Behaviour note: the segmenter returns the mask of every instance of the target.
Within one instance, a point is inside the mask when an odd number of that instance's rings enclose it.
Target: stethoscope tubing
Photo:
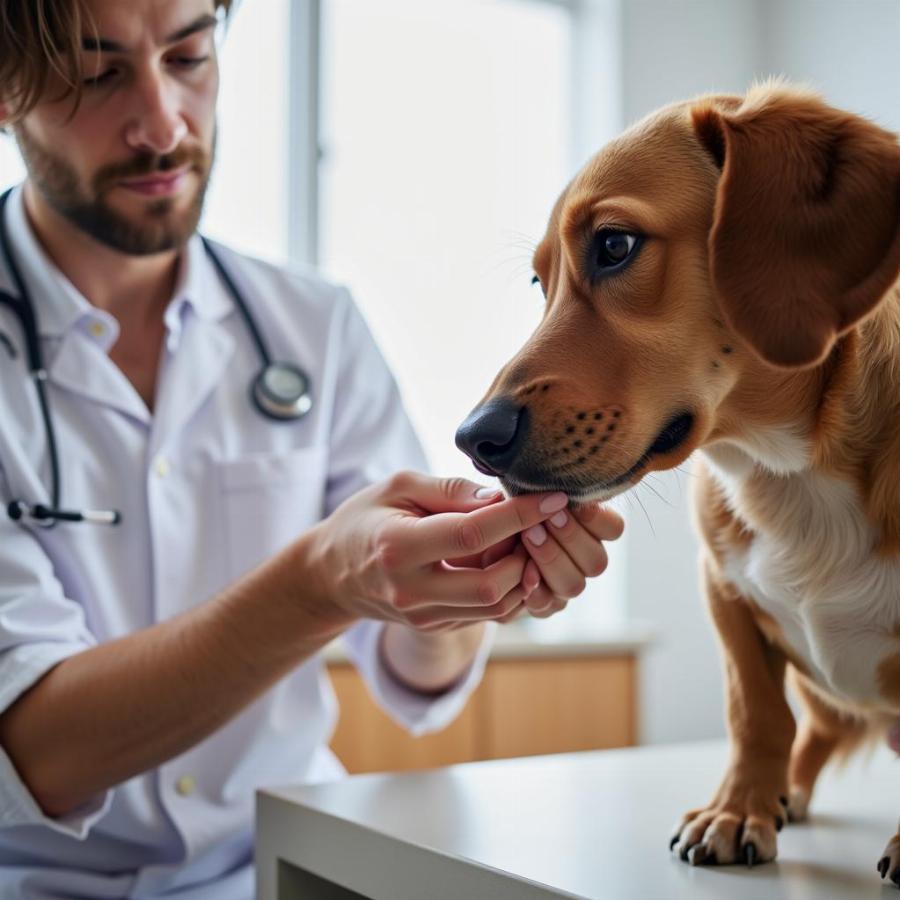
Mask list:
[[[50,528],[59,521],[119,524],[122,515],[116,510],[60,510],[61,482],[58,448],[46,386],[47,376],[41,350],[36,310],[16,262],[5,221],[5,208],[13,188],[0,195],[0,253],[19,297],[0,291],[0,302],[10,307],[20,322],[26,351],[28,372],[36,390],[47,440],[51,478],[50,505],[39,504],[29,505],[20,500],[12,500],[7,507],[7,513],[14,522],[26,519]],[[247,328],[263,366],[251,384],[251,399],[260,413],[270,419],[284,422],[300,418],[310,410],[312,403],[309,378],[303,370],[288,363],[274,363],[261,333],[237,284],[209,240],[200,236],[205,252],[231,295]],[[15,357],[14,347],[5,335],[0,335],[5,348]],[[272,381],[281,388],[281,393],[272,388]]]

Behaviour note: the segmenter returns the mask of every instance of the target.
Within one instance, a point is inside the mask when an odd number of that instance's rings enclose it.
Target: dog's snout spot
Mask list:
[[[586,417],[586,413],[584,412],[579,412],[576,417],[579,421],[583,421]]]
[[[585,433],[588,435],[593,435],[595,431],[596,430],[592,427],[588,427]]]
[[[596,421],[600,421],[604,418],[604,413],[602,411],[594,414],[594,420]]]
[[[566,434],[570,434],[574,433],[575,429],[575,426],[567,426],[566,430]]]
[[[733,348],[732,347],[727,345],[723,345],[720,350],[725,354],[729,354],[733,352]]]
[[[541,389],[542,393],[548,391],[550,387],[550,383],[546,383],[542,385]]]

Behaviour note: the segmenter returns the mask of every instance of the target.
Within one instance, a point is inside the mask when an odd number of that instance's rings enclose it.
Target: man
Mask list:
[[[0,262],[0,334],[0,500],[17,516],[62,490],[59,505],[117,509],[118,525],[0,518],[0,888],[4,896],[252,896],[252,802],[258,783],[329,779],[343,771],[326,746],[335,720],[334,700],[317,651],[339,634],[382,705],[415,733],[442,726],[456,713],[480,677],[487,649],[486,622],[556,612],[606,565],[601,541],[619,536],[622,521],[597,507],[569,511],[559,493],[508,499],[463,480],[439,480],[412,473],[425,465],[391,376],[346,291],[217,249],[278,358],[301,364],[312,373],[313,408],[295,421],[272,421],[247,396],[261,360],[232,292],[195,234],[213,154],[218,75],[213,31],[227,3],[210,0],[5,0],[0,23],[0,116],[17,138],[29,175],[2,212],[10,259]],[[47,379],[29,379],[19,318],[22,302],[12,267],[33,299]],[[51,461],[51,430],[58,440],[58,472]]]

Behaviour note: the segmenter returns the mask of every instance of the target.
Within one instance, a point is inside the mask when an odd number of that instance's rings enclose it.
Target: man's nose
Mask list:
[[[187,125],[180,111],[178,87],[167,82],[164,73],[154,73],[142,77],[136,87],[136,97],[134,117],[126,130],[126,139],[131,149],[157,154],[172,153],[187,133]]]
[[[472,459],[480,470],[489,475],[501,475],[508,472],[525,442],[528,425],[527,408],[519,405],[510,399],[501,397],[491,401],[473,411],[458,429],[455,440],[458,447]]]

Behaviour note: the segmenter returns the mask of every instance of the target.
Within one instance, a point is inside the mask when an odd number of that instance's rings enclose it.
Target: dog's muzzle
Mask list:
[[[525,443],[528,429],[528,409],[507,398],[497,398],[474,410],[457,430],[455,440],[457,446],[472,459],[476,469],[489,476],[502,476],[510,470]]]

